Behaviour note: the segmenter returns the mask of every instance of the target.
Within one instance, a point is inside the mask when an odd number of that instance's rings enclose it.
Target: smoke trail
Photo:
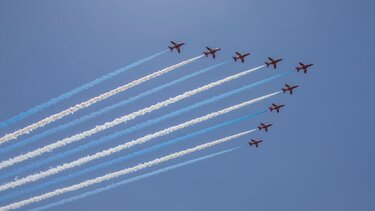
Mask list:
[[[89,173],[100,169],[104,169],[116,164],[121,163],[129,159],[133,158],[156,151],[166,147],[198,136],[230,125],[241,122],[248,119],[255,117],[268,111],[267,109],[262,111],[258,112],[239,118],[227,121],[208,128],[203,129],[184,136],[179,137],[159,144],[136,152],[111,160],[107,161],[103,163],[99,163],[98,165],[90,166],[88,168],[78,171],[72,173],[65,176],[62,176],[33,186],[19,191],[13,192],[5,196],[0,197],[0,201],[8,200],[9,199],[32,192],[37,191],[55,184],[61,184],[65,181],[71,179],[76,178]]]
[[[145,162],[129,168],[107,174],[93,179],[87,180],[77,184],[63,188],[57,189],[53,191],[37,196],[21,201],[16,202],[2,207],[0,207],[0,210],[10,210],[20,208],[24,206],[50,198],[56,196],[66,193],[74,191],[87,187],[125,175],[136,172],[140,170],[160,164],[177,158],[182,156],[202,150],[219,144],[224,143],[251,133],[258,130],[257,129],[253,129],[247,131],[230,136],[210,142],[191,148],[174,153],[170,154],[166,156],[155,159],[151,161]]]
[[[144,115],[148,113],[179,101],[222,84],[233,80],[248,74],[264,67],[264,65],[258,67],[233,75],[212,83],[206,85],[196,89],[186,92],[182,94],[169,99],[162,102],[157,103],[151,106],[137,111],[127,115],[125,115],[114,120],[95,127],[91,129],[86,131],[61,140],[54,143],[35,150],[19,156],[7,160],[0,163],[0,169],[10,166],[23,161],[34,157],[39,156],[46,152],[49,152],[55,149],[80,140],[104,130],[133,119],[139,116]]]
[[[126,72],[131,69],[144,63],[150,60],[167,52],[169,51],[167,50],[163,50],[163,51],[142,59],[115,71],[114,71],[94,80],[83,85],[77,88],[65,93],[42,104],[36,106],[28,110],[17,115],[2,122],[0,122],[0,129],[22,120],[27,117],[31,115],[39,112],[51,106],[56,104],[61,101],[69,98],[85,90],[97,85],[118,75]]]
[[[221,151],[216,153],[214,153],[194,159],[193,159],[183,162],[170,166],[150,172],[145,174],[133,177],[119,182],[108,185],[104,187],[98,188],[94,190],[85,192],[78,195],[63,199],[59,201],[55,202],[36,208],[29,210],[32,211],[40,211],[51,208],[81,199],[94,195],[98,194],[102,192],[114,189],[121,186],[125,185],[150,177],[158,175],[165,172],[186,166],[191,164],[211,158],[231,152],[241,148],[241,146],[237,147],[235,147],[230,149]]]
[[[78,118],[68,123],[55,127],[44,132],[33,136],[20,142],[15,143],[6,147],[0,149],[0,155],[14,150],[18,148],[37,141],[40,139],[77,125],[83,123],[96,117],[107,113],[113,110],[129,104],[134,102],[145,97],[156,93],[162,90],[202,74],[219,67],[229,62],[227,61],[220,63],[203,69],[167,83],[152,89],[130,98],[109,106],[98,111],[91,113],[80,118]]]
[[[213,103],[231,96],[256,87],[263,84],[288,75],[294,72],[290,71],[288,72],[282,73],[271,77],[236,89],[231,91],[205,100],[194,104],[179,110],[175,111],[154,119],[149,120],[143,123],[136,125],[124,130],[116,132],[110,135],[101,138],[97,140],[92,141],[85,144],[69,150],[50,157],[46,159],[35,162],[23,167],[24,168],[19,168],[9,171],[5,172],[0,175],[0,179],[8,178],[8,177],[17,175],[29,170],[32,170],[42,166],[64,158],[66,157],[85,150],[108,142],[114,139],[127,135],[131,133],[159,123],[161,122],[201,107],[208,104]]]
[[[20,186],[28,183],[37,181],[41,179],[58,173],[62,171],[70,169],[84,164],[97,159],[105,157],[129,148],[134,146],[140,144],[147,142],[155,138],[162,136],[167,135],[173,132],[196,124],[205,121],[209,120],[213,118],[252,104],[271,97],[278,94],[282,93],[282,91],[278,91],[273,93],[247,101],[212,113],[206,115],[198,118],[193,119],[188,121],[162,130],[151,134],[146,135],[142,137],[120,145],[96,153],[92,155],[88,155],[71,162],[37,173],[30,175],[12,182],[7,183],[0,186],[0,191],[2,191]]]
[[[74,113],[81,109],[88,107],[96,103],[106,99],[112,96],[152,79],[160,76],[176,69],[192,62],[198,59],[204,57],[201,55],[196,57],[189,59],[174,65],[168,67],[158,71],[136,80],[112,90],[95,97],[71,107],[58,113],[54,114],[39,121],[16,131],[12,133],[6,135],[0,138],[0,144],[8,142],[8,141],[16,139],[19,135],[27,134],[40,127],[42,127],[50,123],[62,118],[66,116]]]

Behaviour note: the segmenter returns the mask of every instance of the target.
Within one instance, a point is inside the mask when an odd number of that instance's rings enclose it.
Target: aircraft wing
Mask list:
[[[208,47],[205,48],[210,51],[212,50],[212,49]]]
[[[237,52],[234,52],[239,56],[241,56],[241,53]]]
[[[173,41],[169,41],[174,45],[175,45],[177,44]]]

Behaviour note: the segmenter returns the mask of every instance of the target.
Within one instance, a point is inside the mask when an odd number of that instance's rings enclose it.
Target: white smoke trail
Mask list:
[[[222,143],[230,141],[258,130],[257,129],[253,129],[247,131],[230,136],[210,142],[191,148],[185,150],[170,154],[166,156],[155,159],[151,161],[145,162],[132,167],[115,172],[109,173],[103,176],[81,182],[81,183],[70,186],[64,188],[56,189],[53,191],[37,196],[21,201],[17,202],[1,207],[0,206],[0,210],[10,210],[20,208],[29,204],[41,201],[56,196],[69,192],[75,191],[80,189],[112,179],[125,175],[136,172],[140,170],[160,164],[194,152],[202,150]]]
[[[120,187],[134,182],[164,173],[173,170],[202,161],[208,159],[234,151],[239,149],[244,146],[239,146],[230,149],[207,155],[202,156],[191,160],[189,160],[172,165],[143,174],[126,179],[119,182],[113,183],[103,187],[97,188],[93,190],[88,191],[66,198],[38,207],[29,210],[32,211],[39,211],[48,209],[71,202],[91,196]]]
[[[29,133],[38,128],[42,127],[46,125],[62,118],[66,116],[74,113],[81,109],[88,107],[96,103],[106,99],[110,97],[140,84],[169,72],[192,62],[204,56],[202,55],[195,57],[163,69],[131,82],[127,84],[107,92],[71,107],[58,113],[54,114],[39,121],[9,134],[7,134],[0,138],[0,144],[2,144],[17,138],[18,136]]]
[[[144,143],[152,139],[169,134],[173,132],[196,124],[213,118],[243,107],[260,101],[266,99],[282,92],[280,91],[273,93],[260,97],[223,109],[189,121],[173,126],[151,134],[146,135],[142,137],[109,149],[104,150],[95,154],[86,156],[71,162],[37,173],[30,175],[12,182],[10,182],[0,186],[0,191],[2,191],[13,188],[23,185],[27,183],[34,182],[46,177],[56,174],[62,171],[70,169],[84,164],[94,160],[102,158],[129,148],[136,145]]]
[[[95,127],[91,129],[86,131],[61,140],[54,143],[35,150],[27,153],[7,160],[0,163],[0,169],[2,169],[15,164],[34,157],[42,155],[44,153],[49,152],[55,149],[80,140],[104,130],[125,122],[133,119],[139,116],[144,115],[148,113],[184,99],[214,87],[238,78],[264,67],[264,65],[258,67],[227,77],[223,79],[184,93],[169,99],[162,102],[157,103],[151,106],[132,113],[118,118],[114,120]]]

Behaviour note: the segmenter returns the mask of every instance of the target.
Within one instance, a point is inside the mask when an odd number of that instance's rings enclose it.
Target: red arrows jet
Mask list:
[[[173,46],[168,46],[172,53],[174,48],[175,49],[176,49],[178,53],[182,52],[180,50],[181,46],[182,46],[186,43],[182,42],[184,43],[177,43],[173,41],[170,41]]]
[[[205,52],[202,52],[205,54],[206,58],[211,54],[213,59],[215,59],[216,55],[215,57],[216,52],[221,50],[221,48],[216,48],[212,49],[208,47],[205,48],[209,51]]]
[[[265,63],[268,68],[270,65],[273,65],[274,69],[276,69],[277,63],[283,60],[284,59],[274,59],[270,57],[268,57],[268,60],[270,60],[265,62]]]
[[[293,86],[291,86],[287,84],[285,84],[285,88],[282,88],[282,91],[285,93],[289,91],[290,94],[292,95],[294,89],[300,86],[297,85]]]
[[[235,63],[238,59],[241,60],[242,63],[244,63],[245,57],[249,55],[250,55],[250,53],[246,53],[242,54],[238,52],[235,52],[236,55],[232,57],[234,59]]]
[[[259,125],[258,128],[260,131],[263,129],[267,132],[268,132],[268,128],[274,124],[268,124],[260,123],[260,127]]]
[[[298,73],[300,70],[303,70],[306,75],[307,72],[309,67],[313,66],[313,64],[308,64],[306,65],[301,62],[299,62],[299,66],[295,67]]]
[[[247,143],[251,146],[254,145],[258,148],[258,143],[259,145],[262,141],[263,143],[263,140],[258,140],[250,139],[252,140]]]
[[[272,105],[273,106],[269,107],[269,109],[272,113],[273,110],[276,110],[277,113],[279,113],[280,109],[281,108],[285,106],[286,105],[277,105],[272,103]]]

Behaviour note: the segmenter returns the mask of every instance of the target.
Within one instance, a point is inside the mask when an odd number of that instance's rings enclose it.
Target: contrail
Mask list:
[[[63,94],[46,102],[36,106],[30,109],[0,123],[0,129],[22,120],[31,115],[39,112],[47,108],[73,96],[81,92],[97,85],[118,75],[126,72],[131,69],[144,63],[150,60],[167,52],[169,51],[167,50],[163,50],[163,51],[137,61],[120,69],[116,70],[92,81],[82,85],[79,87]]]
[[[220,63],[203,69],[185,76],[162,85],[155,88],[149,90],[138,95],[122,101],[118,103],[108,106],[98,111],[91,113],[80,118],[78,118],[70,122],[53,128],[24,140],[2,148],[0,150],[0,155],[14,150],[18,148],[37,141],[48,136],[64,130],[85,122],[92,119],[96,117],[107,113],[113,110],[127,105],[145,97],[156,93],[162,90],[202,74],[212,70],[221,66],[229,62],[227,61]]]
[[[38,128],[42,127],[50,123],[62,118],[66,116],[74,113],[81,109],[88,107],[96,103],[106,99],[112,96],[152,79],[160,76],[176,69],[192,62],[198,59],[203,57],[203,55],[198,56],[160,70],[148,75],[112,90],[95,97],[71,107],[58,113],[54,114],[39,121],[16,131],[12,133],[6,135],[0,138],[0,144],[2,144],[15,139],[20,135],[27,134]]]
[[[112,140],[132,133],[153,125],[157,124],[161,122],[183,114],[208,104],[218,102],[218,101],[234,95],[251,89],[263,84],[288,75],[294,71],[290,71],[283,73],[256,82],[233,90],[226,93],[215,96],[200,102],[194,104],[189,106],[153,119],[147,121],[137,125],[131,127],[100,138],[100,139],[88,142],[83,145],[70,149],[66,151],[42,160],[37,161],[21,168],[16,168],[12,170],[5,172],[0,175],[0,180],[13,176],[18,175],[29,170],[32,170],[51,163],[69,156],[108,142]]]
[[[162,130],[151,134],[146,135],[142,137],[120,145],[96,153],[92,155],[88,155],[71,162],[37,173],[30,175],[12,182],[7,183],[0,186],[0,191],[4,191],[8,189],[14,188],[28,183],[37,181],[41,179],[58,173],[84,164],[97,159],[105,157],[129,148],[134,146],[140,144],[147,142],[155,138],[162,136],[167,135],[173,132],[196,124],[202,122],[238,109],[243,107],[263,100],[271,97],[278,94],[282,93],[282,91],[278,91],[273,93],[269,94],[229,107],[206,115],[198,118],[193,119],[188,121]]]
[[[157,103],[149,107],[145,108],[124,116],[117,118],[112,121],[103,124],[86,131],[61,140],[54,143],[35,150],[19,156],[7,160],[0,163],[0,169],[10,166],[23,161],[40,155],[46,152],[49,152],[55,149],[80,140],[104,130],[133,119],[139,116],[144,115],[148,113],[179,101],[222,84],[233,80],[248,74],[264,67],[264,65],[258,67],[227,77],[218,81],[214,82],[190,91],[188,91],[182,94],[169,99],[162,102]]]
[[[61,184],[67,180],[76,178],[89,173],[100,169],[104,169],[119,163],[122,163],[127,160],[133,158],[156,151],[174,144],[179,143],[183,141],[197,137],[199,135],[203,135],[207,133],[233,124],[238,123],[251,118],[255,117],[268,111],[268,109],[258,112],[245,116],[218,124],[211,127],[207,128],[170,140],[142,150],[134,152],[130,154],[111,160],[92,166],[89,166],[88,168],[71,173],[67,175],[52,179],[52,180],[41,183],[28,188],[13,192],[0,198],[0,201],[4,201],[18,196],[37,191],[55,184]]]
[[[24,206],[50,198],[56,196],[66,193],[74,191],[87,187],[125,175],[136,172],[140,170],[160,164],[194,152],[196,152],[219,144],[224,143],[251,133],[258,130],[256,129],[245,131],[237,134],[220,139],[210,142],[191,148],[174,153],[170,154],[166,156],[155,159],[151,161],[145,162],[129,168],[114,172],[92,179],[87,180],[77,184],[63,188],[57,189],[53,191],[37,196],[21,201],[17,202],[1,207],[0,206],[0,210],[10,210],[20,208]]]
[[[46,209],[50,209],[57,206],[62,205],[66,203],[71,202],[88,197],[94,195],[98,194],[102,192],[114,189],[118,187],[132,183],[140,180],[154,176],[179,168],[205,160],[211,158],[231,152],[239,149],[241,146],[237,147],[235,147],[230,149],[221,151],[216,153],[214,153],[194,159],[193,159],[183,162],[170,166],[150,172],[145,174],[133,177],[119,182],[108,185],[104,187],[98,188],[94,190],[85,192],[75,196],[72,196],[68,198],[62,199],[59,201],[55,202],[32,209],[29,211],[41,211]]]

